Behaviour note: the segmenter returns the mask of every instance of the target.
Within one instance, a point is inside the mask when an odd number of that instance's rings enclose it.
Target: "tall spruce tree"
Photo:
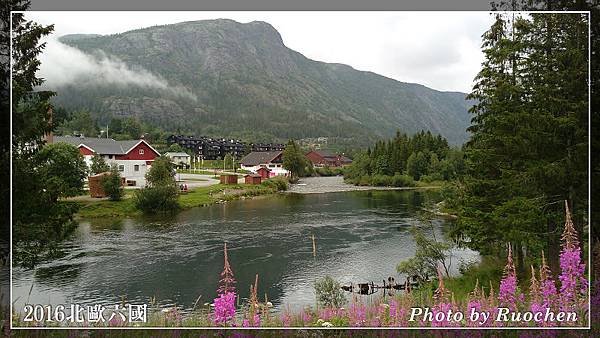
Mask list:
[[[580,14],[555,14],[545,13],[526,16],[514,14],[497,14],[495,22],[483,37],[484,62],[470,97],[477,102],[470,111],[472,115],[471,138],[466,147],[466,156],[469,174],[463,183],[461,216],[454,233],[459,237],[469,237],[471,246],[484,252],[492,252],[503,248],[505,242],[512,242],[517,256],[517,267],[523,268],[523,248],[528,247],[530,252],[538,252],[542,246],[549,250],[552,262],[557,263],[558,245],[558,225],[561,220],[560,202],[566,199],[582,215],[587,207],[587,133],[587,16]]]

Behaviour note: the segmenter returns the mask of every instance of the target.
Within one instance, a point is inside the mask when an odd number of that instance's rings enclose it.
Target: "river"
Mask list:
[[[242,298],[247,297],[250,285],[258,273],[260,299],[266,294],[277,310],[283,306],[295,309],[316,304],[313,286],[316,279],[329,275],[342,283],[379,282],[391,275],[403,282],[405,278],[396,272],[396,264],[414,254],[415,247],[409,230],[412,225],[422,226],[427,231],[432,228],[419,221],[418,214],[425,202],[438,200],[439,196],[434,191],[355,191],[317,194],[281,194],[186,210],[168,219],[154,218],[81,220],[76,232],[62,247],[67,254],[61,258],[41,265],[32,270],[13,269],[13,299],[17,312],[25,304],[101,304],[113,306],[125,298],[133,304],[148,303],[153,296],[161,307],[177,306],[189,310],[200,295],[200,304],[211,301],[215,296],[220,272],[223,268],[223,243],[227,241],[230,262],[237,281],[237,288]],[[477,253],[469,250],[453,250],[452,270],[455,274],[460,260],[472,261],[478,259]],[[442,238],[446,220],[436,219],[432,223],[436,236]],[[311,236],[315,234],[316,258],[313,253]]]

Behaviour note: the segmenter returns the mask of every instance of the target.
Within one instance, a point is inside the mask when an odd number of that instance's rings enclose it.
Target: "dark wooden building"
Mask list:
[[[245,184],[252,184],[256,185],[257,184],[261,184],[262,178],[262,176],[258,174],[249,174],[245,175]]]
[[[238,176],[234,174],[222,174],[220,177],[220,183],[223,184],[237,184],[238,180]]]

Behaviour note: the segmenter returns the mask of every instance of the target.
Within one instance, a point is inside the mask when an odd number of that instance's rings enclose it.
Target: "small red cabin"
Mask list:
[[[271,175],[270,176],[271,170],[265,167],[262,167],[257,170],[257,174],[260,176],[264,179],[268,179]]]
[[[247,174],[249,175],[245,175],[245,184],[261,184],[262,179],[261,175],[257,174]]]
[[[227,174],[222,174],[220,177],[220,183],[223,184],[237,184],[238,180],[238,176],[237,175]]]

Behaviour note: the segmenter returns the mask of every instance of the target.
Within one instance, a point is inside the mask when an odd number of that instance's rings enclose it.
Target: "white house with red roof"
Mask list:
[[[149,143],[144,140],[128,140],[118,141],[108,138],[98,138],[70,136],[53,136],[53,143],[64,142],[76,146],[84,158],[89,167],[91,164],[91,159],[96,154],[100,155],[110,165],[117,165],[122,177],[125,178],[127,185],[136,186],[145,186],[146,182],[145,175],[150,168],[154,159],[161,155]]]

